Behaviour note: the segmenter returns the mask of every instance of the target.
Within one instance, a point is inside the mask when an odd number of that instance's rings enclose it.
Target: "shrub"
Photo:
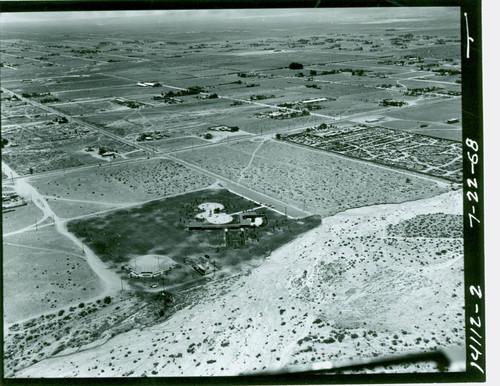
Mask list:
[[[289,64],[289,69],[295,70],[302,69],[303,69],[303,65],[299,63],[295,62],[293,62]]]

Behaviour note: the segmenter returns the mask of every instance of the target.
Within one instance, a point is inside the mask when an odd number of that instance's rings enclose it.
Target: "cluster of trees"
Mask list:
[[[276,96],[274,95],[267,95],[269,96],[263,95],[251,95],[250,98],[250,100],[262,100],[266,99],[273,98]]]
[[[39,93],[33,92],[35,93],[22,93],[22,97],[27,98],[32,98],[43,97],[51,95],[51,93],[50,92],[46,93]]]
[[[442,94],[446,94],[452,96],[458,96],[462,95],[462,92],[461,91],[447,90],[445,91],[441,91]]]
[[[62,117],[58,117],[53,120],[53,122],[55,122],[61,124],[68,123],[68,119],[64,116]]]
[[[298,107],[297,104],[291,103],[283,103],[277,105],[278,107],[291,108],[296,108]],[[304,107],[308,110],[318,110],[322,108],[322,107],[318,105],[308,104]]]
[[[295,105],[292,103],[283,103],[281,104],[276,105],[279,107],[290,108],[291,108]]]
[[[18,95],[14,95],[10,97],[5,97],[5,100],[12,101],[18,101],[22,100],[18,97],[16,96]]]
[[[103,147],[99,147],[98,150],[98,154],[101,155],[102,155],[109,152],[116,153],[117,151],[115,149]]]
[[[295,62],[293,62],[289,64],[289,69],[295,70],[302,69],[303,69],[303,65],[299,63]]]
[[[1,148],[5,148],[3,147],[7,145],[9,141],[5,138],[1,138],[0,143]]]
[[[249,77],[254,77],[258,76],[258,74],[250,73],[249,74],[242,72],[240,72],[236,74],[238,75],[236,76],[244,78]]]
[[[58,98],[46,98],[41,100],[40,99],[40,103],[44,104],[60,102],[60,99]]]
[[[441,69],[435,69],[431,71],[434,72],[442,76],[451,75],[460,75],[462,71],[458,70],[448,69],[443,69],[439,68]]]
[[[99,50],[95,49],[94,50],[90,49],[79,49],[81,50],[76,49],[72,49],[71,52],[81,54],[96,54],[100,52]]]
[[[133,101],[127,101],[115,100],[115,102],[119,104],[124,105],[130,108],[138,108],[142,105],[140,103]]]
[[[385,99],[379,102],[380,107],[381,106],[394,106],[401,107],[408,104],[407,102],[403,101],[398,101],[389,99]]]
[[[293,118],[297,117],[310,115],[309,111],[308,111],[305,109],[301,111],[285,112],[280,115],[275,116],[271,115],[270,117],[274,119],[282,119]]]
[[[180,96],[195,95],[199,94],[204,91],[202,87],[198,86],[193,86],[191,87],[190,87],[186,90],[179,90],[178,92],[170,91],[166,93],[162,93],[161,95],[165,98],[179,97]]]
[[[425,88],[408,88],[406,92],[404,92],[404,95],[411,96],[417,96],[421,95],[425,93],[437,91],[441,90],[441,88],[437,87],[427,87]]]
[[[357,69],[345,68],[340,68],[342,69],[338,69],[323,71],[319,74],[322,75],[324,75],[337,74],[345,72],[351,72],[352,75],[360,76],[364,76],[367,71],[370,71],[368,70]]]
[[[149,133],[141,133],[137,139],[135,139],[139,142],[145,141],[147,137],[149,137],[152,135]]]

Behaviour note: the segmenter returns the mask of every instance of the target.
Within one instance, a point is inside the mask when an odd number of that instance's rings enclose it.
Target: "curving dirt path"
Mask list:
[[[106,266],[92,250],[73,234],[67,230],[67,220],[56,215],[51,208],[43,196],[31,185],[23,178],[17,178],[14,184],[14,189],[20,196],[27,197],[31,197],[33,203],[44,213],[44,219],[49,217],[53,219],[56,230],[63,236],[70,240],[82,250],[85,260],[93,271],[102,282],[104,289],[102,293],[94,299],[97,299],[118,292],[122,287],[122,282],[119,276],[115,273],[107,268]],[[5,163],[2,160],[2,171],[8,175],[12,174],[15,178],[20,176]],[[66,305],[59,309],[66,309],[72,305]],[[123,283],[123,288],[128,289],[127,283]],[[35,316],[31,316],[25,320],[33,319]],[[8,330],[8,324],[5,325]]]

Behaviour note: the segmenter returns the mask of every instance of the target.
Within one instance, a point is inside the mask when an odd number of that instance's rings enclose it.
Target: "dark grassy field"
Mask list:
[[[68,226],[69,230],[81,238],[106,262],[113,263],[117,266],[128,263],[132,257],[147,254],[167,255],[181,265],[185,265],[186,259],[196,259],[207,254],[219,268],[231,270],[251,261],[259,261],[275,249],[287,243],[300,234],[320,224],[319,215],[299,220],[291,220],[280,214],[265,208],[258,208],[258,205],[224,189],[208,189],[149,203],[137,208],[117,211],[105,216],[70,222]],[[257,212],[265,214],[268,221],[263,227],[246,229],[246,246],[242,248],[226,247],[223,229],[213,230],[187,230],[187,224],[194,220],[196,214],[202,211],[197,206],[205,202],[214,202],[224,205],[224,212],[231,214],[239,211],[257,208]]]

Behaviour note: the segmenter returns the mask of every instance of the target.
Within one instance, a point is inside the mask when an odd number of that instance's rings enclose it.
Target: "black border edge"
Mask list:
[[[26,1],[6,0],[8,1],[0,1],[0,12],[44,12],[67,11],[106,11],[129,10],[164,10],[187,9],[218,9],[231,8],[235,9],[258,8],[305,8],[328,7],[384,7],[407,6],[423,6],[427,7],[460,6],[463,0],[149,0],[106,0],[102,1],[96,0],[56,0],[40,1],[36,0]]]
[[[478,382],[486,382],[485,353],[485,327],[484,242],[484,180],[483,165],[484,155],[482,97],[482,56],[481,1],[464,1],[461,10],[462,62],[462,91],[463,179],[464,247],[464,263],[465,279],[464,284],[465,298],[466,371],[469,381]],[[474,215],[480,223],[469,216]],[[477,155],[477,163],[474,162]]]

